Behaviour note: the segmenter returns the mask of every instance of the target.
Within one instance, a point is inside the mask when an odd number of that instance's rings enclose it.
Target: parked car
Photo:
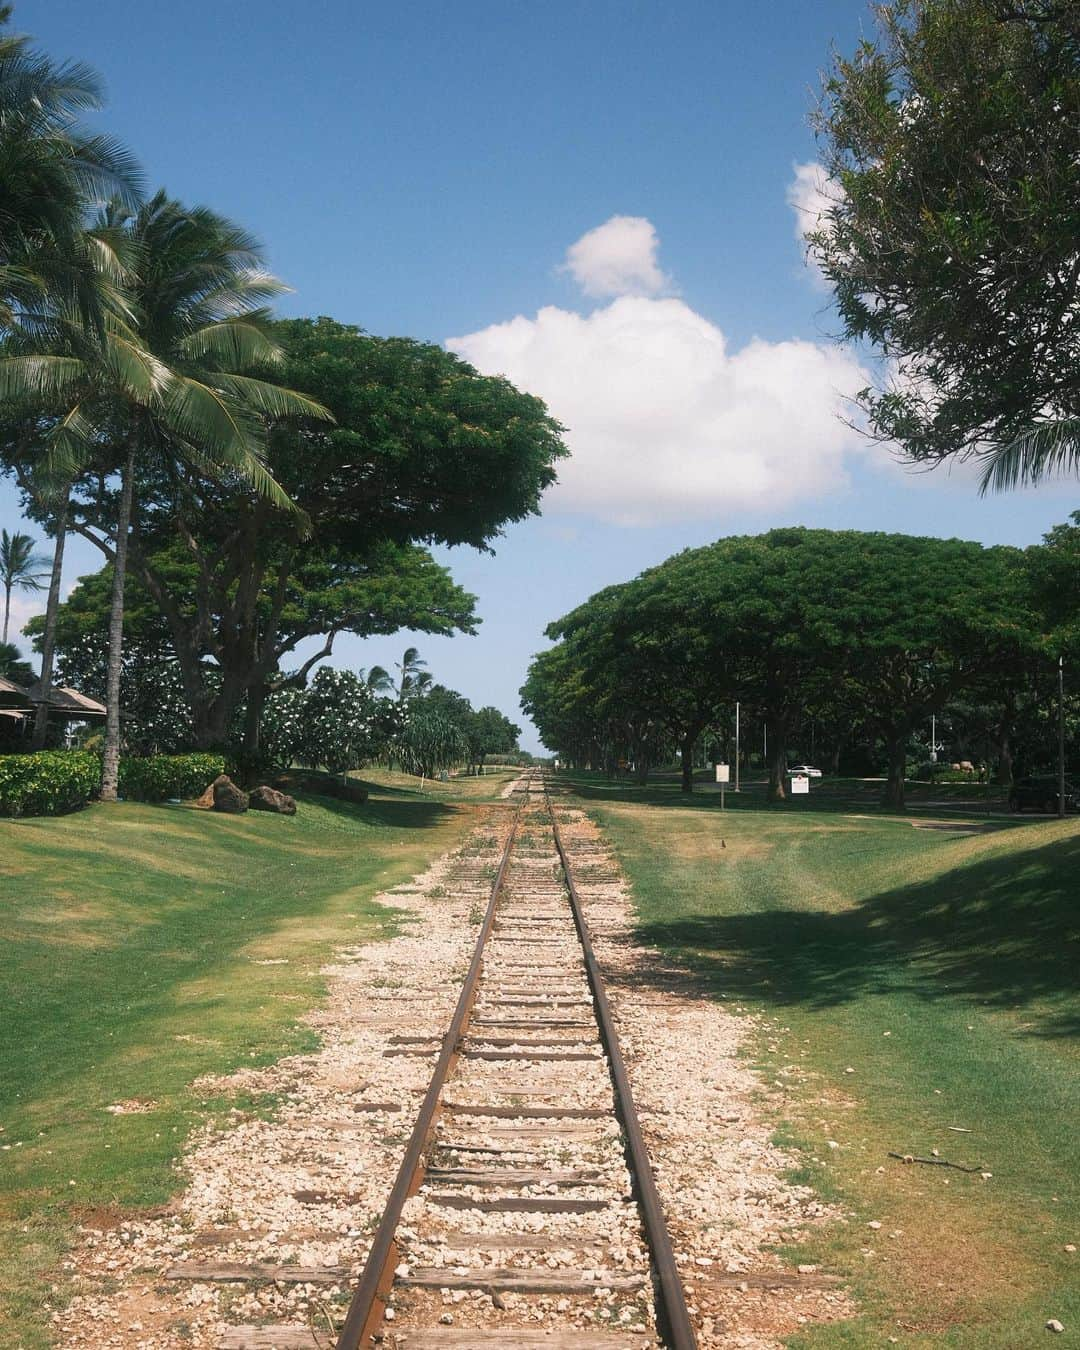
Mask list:
[[[1009,809],[1018,812],[1028,808],[1047,813],[1057,813],[1059,806],[1058,779],[1056,775],[1039,775],[1025,777],[1015,781],[1009,793]],[[1065,787],[1065,811],[1076,811],[1079,794],[1075,786],[1066,780]]]
[[[790,768],[787,771],[789,775],[794,775],[805,776],[811,778],[822,778],[822,771],[817,768],[804,765]]]

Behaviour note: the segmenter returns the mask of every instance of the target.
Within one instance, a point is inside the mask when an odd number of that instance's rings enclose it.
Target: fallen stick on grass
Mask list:
[[[947,1167],[967,1173],[980,1173],[984,1170],[982,1166],[976,1166],[970,1167],[938,1158],[929,1158],[902,1154],[889,1150],[888,1156],[909,1164],[914,1163]]]

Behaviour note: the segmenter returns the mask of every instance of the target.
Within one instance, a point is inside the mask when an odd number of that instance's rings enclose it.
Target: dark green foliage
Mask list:
[[[914,728],[964,691],[989,691],[988,699],[1012,698],[1038,654],[1038,626],[1023,553],[966,542],[885,534],[791,528],[752,537],[734,537],[677,555],[624,585],[607,588],[547,629],[560,645],[535,659],[522,695],[544,738],[571,759],[607,762],[624,755],[647,767],[673,738],[681,744],[686,764],[695,736],[716,721],[721,707],[738,699],[768,722],[770,796],[782,798],[789,740],[798,721],[809,713],[826,722],[858,722],[883,745],[889,768],[888,802],[902,806],[907,747]]]
[[[0,816],[29,816],[62,814],[83,807],[99,790],[101,778],[101,759],[96,754],[84,751],[48,750],[30,754],[0,756]]]
[[[356,327],[325,318],[280,321],[274,331],[287,356],[279,377],[329,408],[337,425],[321,429],[283,428],[274,437],[271,459],[285,486],[316,521],[323,546],[336,545],[353,554],[374,539],[465,544],[486,549],[506,524],[536,513],[543,490],[555,481],[555,464],[565,453],[560,428],[537,397],[519,392],[504,378],[479,375],[471,366],[440,346],[401,338],[377,338]]]
[[[121,759],[119,769],[119,794],[127,800],[146,802],[159,802],[169,799],[189,800],[200,795],[217,776],[225,771],[225,761],[223,756],[205,753],[191,753],[178,755],[155,755],[144,757],[125,757]]]
[[[0,676],[20,686],[26,687],[33,683],[35,676],[34,670],[29,663],[22,659],[17,647],[11,643],[0,642]]]
[[[834,289],[848,338],[873,344],[899,368],[902,378],[883,389],[865,391],[864,401],[873,430],[919,460],[936,461],[958,454],[988,457],[988,473],[999,487],[1080,462],[1080,308],[1076,241],[1080,233],[1080,13],[1075,4],[1035,0],[899,0],[876,7],[877,39],[862,41],[851,58],[837,57],[825,81],[817,123],[825,167],[833,182],[832,205],[811,241],[812,252]]]

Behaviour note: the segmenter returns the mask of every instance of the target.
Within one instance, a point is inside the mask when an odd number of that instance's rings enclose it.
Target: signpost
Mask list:
[[[717,763],[715,767],[716,781],[720,786],[721,800],[721,810],[725,809],[725,794],[726,786],[730,780],[730,766],[726,763]]]
[[[791,777],[791,795],[809,794],[810,788],[810,780],[808,775],[794,774]]]

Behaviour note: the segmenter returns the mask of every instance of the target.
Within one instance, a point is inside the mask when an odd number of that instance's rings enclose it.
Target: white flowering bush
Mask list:
[[[332,773],[344,774],[369,762],[381,744],[380,713],[377,704],[382,703],[353,672],[320,666],[303,695],[299,719],[299,737],[295,757],[311,767],[324,767]]]
[[[304,726],[304,708],[307,690],[295,687],[285,687],[271,693],[265,701],[260,722],[260,752],[268,767],[275,770],[286,769],[301,756]]]

